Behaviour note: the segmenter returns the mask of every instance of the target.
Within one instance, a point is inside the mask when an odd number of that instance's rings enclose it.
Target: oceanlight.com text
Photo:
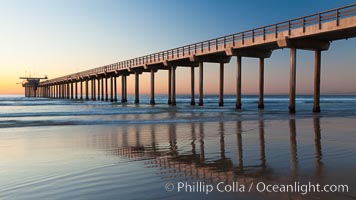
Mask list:
[[[251,192],[284,193],[299,193],[303,195],[314,192],[319,193],[323,192],[328,193],[344,193],[350,190],[349,186],[345,184],[338,184],[340,185],[332,184],[324,184],[314,183],[310,182],[304,183],[297,181],[290,184],[273,184],[261,182],[256,182],[242,183],[236,182],[228,183],[220,182],[216,184],[207,183],[203,181],[196,182],[188,182],[166,183],[165,186],[165,190],[169,192],[174,192],[201,193],[208,194],[212,192],[241,192],[239,193],[247,192]]]

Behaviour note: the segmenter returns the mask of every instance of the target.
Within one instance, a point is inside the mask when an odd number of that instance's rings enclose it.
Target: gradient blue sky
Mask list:
[[[0,77],[0,94],[9,93],[22,93],[21,86],[15,84],[20,76],[31,73],[38,76],[46,74],[51,78],[116,62],[204,40],[282,21],[350,4],[355,2],[350,0],[278,1],[261,1],[253,0],[247,1],[209,0],[115,0],[0,0],[0,66],[2,70]],[[322,93],[356,93],[355,82],[356,69],[355,65],[356,39],[333,41],[329,51],[322,53]],[[289,53],[288,49],[274,51],[271,58],[266,60],[265,68],[266,93],[287,93],[289,84]],[[313,52],[307,51],[298,51],[297,70],[297,93],[311,93],[313,89]],[[243,58],[243,93],[252,94],[257,92],[258,60],[254,59]],[[206,93],[217,93],[218,88],[217,64],[207,64],[205,70],[205,80],[213,80],[204,82]],[[231,63],[227,65],[225,73],[226,93],[235,93],[235,58]],[[185,84],[189,76],[184,75],[190,71],[185,68],[177,68],[177,93],[189,93],[189,85]],[[157,93],[165,93],[167,76],[166,71],[157,72]],[[142,93],[149,93],[149,74],[143,74],[140,85]],[[133,86],[133,78],[129,77],[129,92]]]

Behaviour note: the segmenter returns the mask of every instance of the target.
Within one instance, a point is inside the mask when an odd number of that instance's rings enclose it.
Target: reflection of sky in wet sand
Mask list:
[[[204,194],[178,193],[165,193],[163,186],[166,182],[189,181],[201,180],[212,183],[237,181],[243,183],[262,181],[268,183],[290,183],[294,181],[309,181],[327,184],[344,184],[355,185],[355,181],[352,177],[355,157],[355,145],[354,118],[323,118],[315,117],[298,119],[293,117],[285,120],[258,120],[221,122],[152,124],[116,126],[112,125],[80,126],[39,127],[27,128],[11,128],[11,132],[1,131],[0,150],[2,157],[0,177],[2,186],[0,192],[7,197],[16,197],[39,198],[48,195],[54,195],[59,198],[72,198],[78,195],[84,198],[109,198],[110,196],[127,195],[133,199],[140,198],[144,193],[151,192],[154,198],[165,198],[174,195],[178,198],[199,197]],[[351,192],[345,194],[317,193],[304,196],[297,194],[266,194],[262,193],[244,194],[229,193],[222,196],[232,198],[241,197],[256,198],[276,198],[307,199],[312,197],[326,199],[355,198],[355,193]],[[206,198],[216,198],[218,194],[209,194]]]

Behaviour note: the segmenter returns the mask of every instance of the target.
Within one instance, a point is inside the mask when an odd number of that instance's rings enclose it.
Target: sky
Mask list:
[[[354,0],[319,0],[279,1],[251,0],[247,1],[235,0],[75,0],[0,0],[0,94],[24,94],[19,76],[36,76],[40,77],[46,74],[49,78],[53,78],[165,50],[209,39],[287,20],[354,3]],[[355,63],[356,47],[356,39],[352,38],[347,40],[333,41],[328,51],[322,52],[322,67],[321,90],[322,94],[356,94],[356,68]],[[287,94],[289,87],[289,49],[273,50],[271,58],[265,60],[265,94]],[[313,74],[314,52],[298,50],[297,55],[297,94],[310,94],[313,90]],[[242,58],[242,94],[256,94],[258,90],[258,59],[250,58]],[[205,64],[204,73],[204,92],[208,94],[218,94],[218,64]],[[235,94],[236,59],[232,58],[230,63],[225,65],[225,94]],[[177,93],[190,94],[190,84],[189,68],[177,68]],[[165,94],[167,89],[168,72],[163,70],[156,73],[156,93]],[[149,93],[150,73],[143,73],[140,78],[140,93]],[[129,76],[128,81],[128,92],[133,94],[134,76]]]

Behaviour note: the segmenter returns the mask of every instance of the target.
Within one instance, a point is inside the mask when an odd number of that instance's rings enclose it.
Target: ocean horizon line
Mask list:
[[[322,93],[319,95],[338,96],[342,96],[346,95],[355,96],[356,94],[356,92],[346,92],[344,93]],[[286,93],[273,93],[269,94],[264,94],[264,96],[287,96],[290,94]],[[4,94],[0,94],[0,96],[23,96],[26,94],[22,94],[16,93],[15,94],[9,93],[2,93]],[[295,94],[298,96],[313,96],[313,93],[301,93],[299,94]],[[242,96],[257,96],[260,94],[256,93],[250,93],[246,94],[242,94]],[[203,95],[206,96],[206,95],[210,96],[217,96],[220,94],[214,93],[207,93]],[[186,93],[175,94],[177,95],[182,96],[189,96],[192,94]],[[169,96],[165,93],[157,93],[154,95],[159,96],[165,96],[163,95]],[[232,93],[227,93],[223,95],[226,96],[232,96],[237,95]],[[149,93],[141,93],[138,95],[148,96],[151,94]],[[128,93],[128,95],[136,95],[133,93]],[[119,96],[122,94],[118,93],[117,96]],[[198,94],[194,95],[197,96],[198,96]],[[79,93],[78,96],[80,95]]]

